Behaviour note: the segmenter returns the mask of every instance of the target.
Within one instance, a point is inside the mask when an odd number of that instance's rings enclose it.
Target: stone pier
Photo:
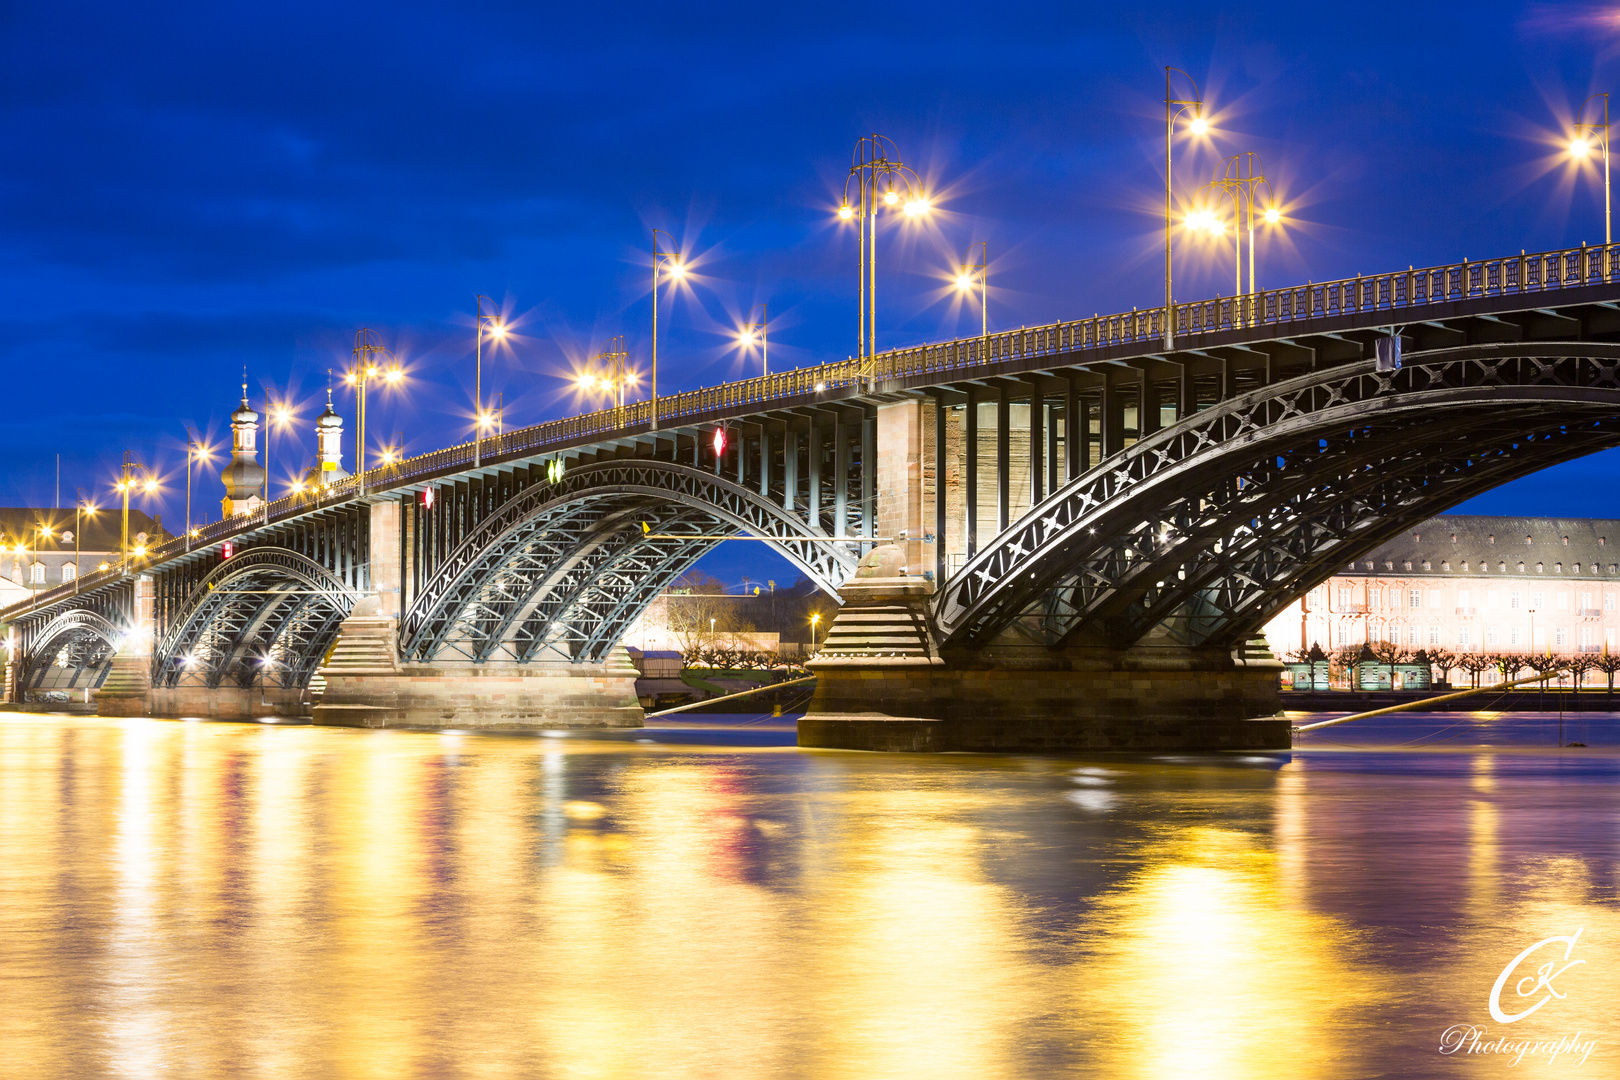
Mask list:
[[[402,664],[397,651],[402,572],[399,556],[401,522],[397,503],[378,503],[371,508],[370,592],[341,625],[336,643],[319,672],[326,685],[313,714],[316,724],[360,727],[457,728],[503,730],[642,727],[645,717],[634,688],[638,673],[624,648],[615,649],[602,664],[572,664],[563,662]]]
[[[113,657],[106,677],[94,696],[96,712],[98,716],[137,717],[153,715],[150,707],[151,671],[155,631],[155,591],[152,579],[143,574],[135,581],[133,623]]]
[[[942,656],[932,635],[928,612],[934,584],[909,572],[907,553],[894,546],[870,552],[841,594],[844,601],[819,655],[807,665],[818,677],[815,694],[798,728],[800,746],[893,751],[1259,750],[1290,747],[1289,721],[1279,716],[1279,665],[1262,646],[1244,656],[1148,644],[1127,650],[1084,648],[1056,650],[1004,641],[973,654]]]

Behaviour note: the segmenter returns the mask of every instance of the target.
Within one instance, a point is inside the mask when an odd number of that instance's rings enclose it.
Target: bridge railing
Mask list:
[[[1344,279],[1174,305],[1174,339],[1177,344],[1196,342],[1202,335],[1276,326],[1360,313],[1396,313],[1402,309],[1475,298],[1540,293],[1620,281],[1620,245],[1583,247]],[[1008,362],[1127,345],[1163,342],[1165,310],[1160,307],[896,349],[868,358],[837,361],[660,397],[656,406],[659,425],[713,415],[728,409],[763,406],[874,381],[952,372]],[[651,403],[643,401],[542,423],[484,439],[478,449],[483,459],[500,459],[559,450],[583,440],[646,428],[651,418]],[[476,458],[471,441],[365,470],[364,489],[379,489],[467,469]],[[352,477],[333,485],[271,501],[267,517],[273,521],[348,502],[359,493],[361,481]],[[267,520],[264,508],[196,529],[189,546],[207,547]],[[144,562],[161,561],[187,551],[186,537],[177,537],[149,551]],[[81,577],[78,592],[123,575],[117,566]],[[35,602],[61,600],[76,590],[66,585],[33,598]]]

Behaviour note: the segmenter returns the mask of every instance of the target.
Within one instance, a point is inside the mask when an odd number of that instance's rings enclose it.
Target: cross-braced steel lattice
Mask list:
[[[540,485],[505,504],[479,526],[442,565],[402,619],[401,656],[418,662],[439,659],[528,661],[547,657],[577,662],[600,661],[653,598],[718,541],[712,538],[742,532],[762,537],[830,593],[852,573],[858,557],[842,545],[808,539],[825,533],[760,495],[703,470],[653,459],[594,463],[565,474],[560,482]]]
[[[82,608],[64,612],[48,622],[35,633],[23,658],[19,685],[26,689],[97,688],[105,676],[109,662],[127,630],[94,611]]]
[[[360,597],[329,571],[303,554],[276,548],[255,548],[220,564],[192,592],[153,653],[152,686],[202,685],[213,690],[226,682],[247,688],[257,679],[268,685],[304,688],[335,637],[338,627]]]
[[[1620,346],[1585,344],[1477,346],[1413,355],[1399,372],[1379,372],[1372,362],[1339,367],[1275,384],[1209,408],[1126,449],[1060,489],[970,560],[936,599],[937,627],[952,644],[983,644],[1013,625],[1052,646],[1070,640],[1125,647],[1158,630],[1184,645],[1234,647],[1310,586],[1406,528],[1487,489],[1562,461],[1620,444]]]

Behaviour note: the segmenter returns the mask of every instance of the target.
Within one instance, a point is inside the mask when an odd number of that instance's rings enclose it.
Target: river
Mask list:
[[[783,722],[689,721],[619,738],[526,737],[0,714],[0,1039],[7,1077],[1212,1077],[1615,1076],[1620,1069],[1619,751],[1596,745],[1620,716],[1584,715],[1590,748],[1434,745],[1356,749],[1351,738],[1281,754],[1062,757],[889,755],[797,750]],[[1533,1015],[1504,1024],[1490,1016],[1492,985],[1521,951],[1541,943],[1504,982],[1498,1002],[1507,1016],[1547,999]],[[1514,1045],[1564,1038],[1574,1049],[1529,1048],[1515,1067]]]

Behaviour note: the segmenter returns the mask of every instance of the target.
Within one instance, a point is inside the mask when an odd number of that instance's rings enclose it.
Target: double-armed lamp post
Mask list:
[[[363,497],[365,490],[365,468],[367,393],[370,381],[374,378],[381,378],[388,384],[396,383],[403,375],[392,353],[378,342],[374,332],[365,327],[357,332],[354,350],[354,367],[346,376],[347,381],[357,388],[359,401],[357,422],[356,463],[357,493]],[[475,464],[477,453],[475,440]]]
[[[1281,221],[1281,213],[1270,184],[1264,175],[1258,154],[1246,151],[1225,160],[1223,172],[1199,190],[1231,199],[1233,207],[1233,228],[1236,259],[1234,271],[1234,296],[1255,292],[1255,232],[1257,219],[1266,224],[1275,225]],[[1214,236],[1225,232],[1225,224],[1206,204],[1188,216],[1188,225],[1205,229]],[[1244,237],[1247,236],[1247,266],[1248,288],[1244,288]],[[1256,192],[1264,190],[1263,208],[1257,208]]]
[[[837,216],[844,222],[860,218],[859,266],[858,277],[859,287],[857,357],[875,356],[875,296],[877,215],[880,207],[902,208],[907,217],[916,218],[927,214],[933,209],[919,176],[896,157],[897,150],[892,140],[875,134],[858,139]]]
[[[481,467],[481,445],[484,433],[490,425],[490,417],[484,407],[481,390],[482,347],[487,335],[492,342],[498,343],[506,338],[508,329],[500,313],[488,298],[480,294],[475,298],[476,310],[475,352],[474,467]],[[391,379],[398,379],[397,368]]]
[[[132,458],[130,452],[126,450],[124,454],[117,489],[122,497],[122,520],[120,548],[122,573],[129,574],[131,551],[129,544],[129,505],[131,492],[138,487],[146,493],[156,492],[158,485],[157,480],[146,467]],[[146,550],[143,545],[133,553],[138,557],[144,556]],[[148,475],[137,481],[136,470],[145,471]]]
[[[956,281],[957,288],[964,294],[970,293],[977,287],[981,298],[981,340],[987,340],[988,334],[987,301],[987,242],[980,242],[970,246],[968,256]]]

